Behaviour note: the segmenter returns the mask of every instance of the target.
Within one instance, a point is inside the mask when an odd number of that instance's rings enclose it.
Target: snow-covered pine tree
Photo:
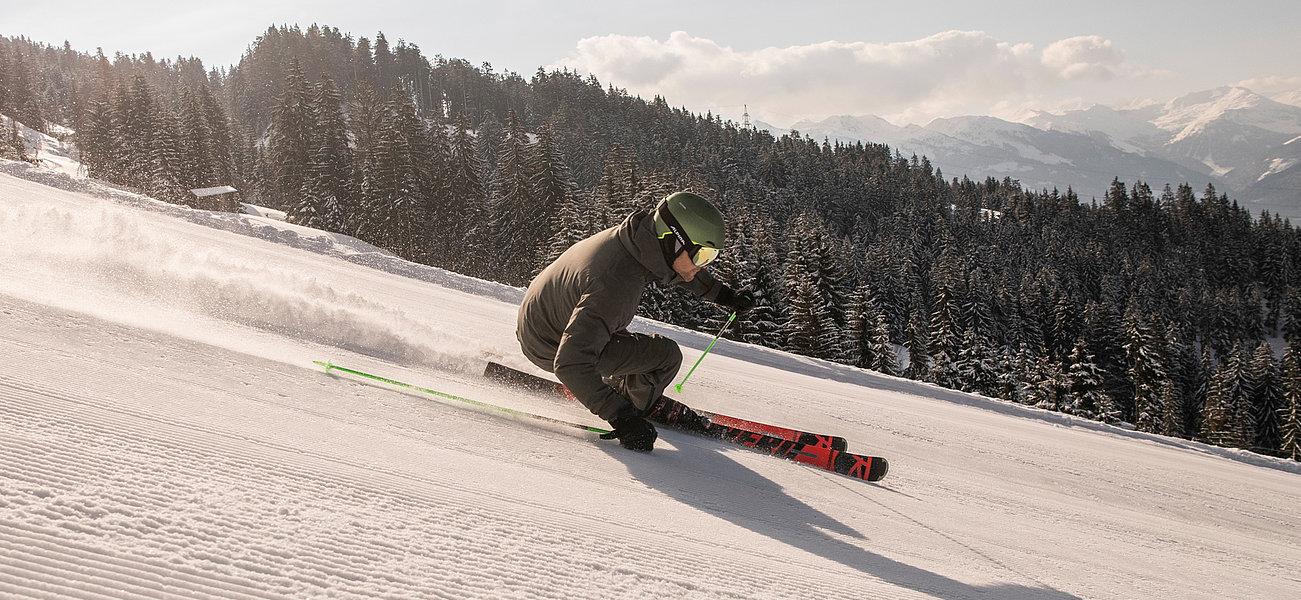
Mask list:
[[[1280,409],[1278,415],[1280,426],[1280,443],[1279,450],[1282,456],[1301,461],[1301,341],[1294,341],[1287,348],[1283,357],[1283,405]]]
[[[506,143],[506,131],[499,118],[490,108],[484,111],[474,138],[479,162],[482,166],[480,176],[485,185],[490,202],[495,192],[492,188],[497,179],[500,157]]]
[[[448,189],[451,231],[459,232],[461,243],[459,247],[449,248],[449,261],[455,271],[481,275],[480,259],[489,247],[490,215],[484,184],[481,177],[484,167],[476,146],[476,142],[467,117],[462,113],[452,133]]]
[[[956,304],[948,287],[942,285],[937,288],[929,323],[928,334],[929,343],[928,352],[932,365],[927,380],[946,387],[956,387],[954,368],[954,362],[961,350],[962,333],[959,329],[959,317]]]
[[[1281,381],[1272,348],[1268,342],[1260,342],[1251,358],[1249,384],[1246,391],[1255,438],[1251,440],[1251,449],[1257,452],[1270,453],[1279,447],[1281,442],[1278,414],[1283,405]]]
[[[361,232],[367,239],[402,256],[411,256],[416,252],[422,223],[421,204],[413,191],[414,180],[407,132],[400,130],[395,103],[405,101],[400,99],[385,104],[386,117],[381,121],[369,153],[363,192],[364,211],[366,215]]]
[[[201,85],[196,88],[199,104],[211,141],[210,169],[211,183],[215,185],[231,185],[236,183],[236,169],[233,156],[235,145],[232,140],[230,124],[223,109],[208,86]]]
[[[77,132],[77,142],[83,164],[87,167],[90,176],[110,181],[117,181],[118,177],[116,172],[120,158],[115,155],[116,146],[113,142],[113,119],[112,106],[106,90],[90,102],[84,117],[82,129]]]
[[[770,243],[766,229],[743,221],[739,227],[736,243],[728,245],[735,247],[736,260],[734,268],[735,278],[733,282],[737,289],[747,292],[755,299],[755,306],[733,325],[737,339],[757,345],[776,346],[780,336],[780,324],[785,320],[781,308],[782,304],[777,296],[780,289],[777,282],[776,274],[779,264]],[[753,218],[748,216],[741,217],[744,221]]]
[[[994,359],[994,353],[985,338],[972,327],[968,327],[964,332],[959,353],[954,363],[954,375],[961,390],[994,397],[998,392],[1000,370]]]
[[[153,166],[150,158],[153,138],[153,117],[155,109],[152,93],[143,76],[136,74],[129,88],[124,83],[120,84],[115,94],[113,111],[117,118],[113,139],[118,146],[114,153],[121,161],[118,183],[143,189],[153,178]]]
[[[1059,293],[1053,306],[1051,335],[1052,341],[1049,350],[1054,357],[1063,357],[1073,349],[1072,343],[1079,337],[1081,327],[1079,310],[1065,293]]]
[[[824,296],[817,256],[804,245],[814,229],[806,216],[801,215],[792,221],[787,237],[787,253],[784,268],[784,286],[787,303],[787,320],[783,325],[784,346],[787,350],[804,355],[830,359],[835,356],[841,333],[835,325],[828,300]]]
[[[214,157],[216,153],[208,121],[205,117],[202,105],[192,89],[186,89],[182,94],[180,105],[180,123],[181,151],[188,166],[187,177],[182,183],[188,188],[207,187],[218,184],[214,175]],[[223,185],[229,182],[222,181]]]
[[[8,104],[6,111],[9,117],[17,120],[29,128],[41,132],[48,132],[40,99],[37,95],[27,59],[18,48],[14,48],[9,64],[10,73],[7,78]]]
[[[353,180],[351,154],[348,142],[348,134],[337,88],[332,80],[323,76],[314,93],[311,109],[314,125],[311,132],[312,151],[304,178],[300,201],[288,216],[295,222],[329,231],[343,232],[348,230],[346,225],[356,219],[357,206],[351,185]]]
[[[369,156],[374,146],[380,130],[387,119],[387,105],[362,75],[366,70],[363,63],[358,63],[358,79],[355,83],[346,111],[349,132],[352,139],[352,149],[354,169],[354,179],[351,186],[356,196],[361,197],[368,166],[371,162]],[[359,222],[352,225],[353,229],[360,230],[363,223]],[[364,57],[371,57],[368,50]],[[358,47],[360,51],[361,44],[359,39]],[[369,70],[373,71],[373,63]]]
[[[516,285],[527,284],[538,259],[537,255],[540,245],[537,241],[539,229],[530,225],[545,217],[535,202],[530,161],[531,150],[529,139],[519,118],[512,110],[507,116],[506,138],[501,150],[500,163],[493,185],[496,279]]]
[[[1022,378],[1021,402],[1035,407],[1052,410],[1060,410],[1062,406],[1065,383],[1060,364],[1043,353],[1025,362]]]
[[[413,147],[420,185],[424,187],[423,196],[426,203],[424,210],[427,219],[425,237],[425,262],[441,266],[447,266],[456,246],[463,242],[460,237],[449,234],[460,217],[455,212],[461,205],[450,197],[452,162],[449,127],[442,111],[443,106],[439,103],[430,110],[421,113],[420,117],[427,125],[423,139],[425,146],[422,151],[428,154],[422,157]]]
[[[1132,415],[1137,428],[1141,431],[1154,433],[1159,432],[1163,411],[1161,393],[1162,382],[1169,378],[1161,350],[1161,343],[1139,315],[1137,309],[1131,307],[1125,317],[1122,347],[1125,349],[1129,374],[1134,386],[1134,411]]]
[[[403,136],[402,143],[405,158],[407,190],[406,195],[411,203],[409,215],[414,220],[406,228],[408,249],[406,256],[411,260],[424,263],[430,263],[431,253],[437,250],[431,240],[437,237],[436,216],[437,205],[434,200],[441,192],[442,169],[440,152],[434,148],[427,121],[417,115],[416,107],[410,95],[401,90],[394,90],[388,111],[393,121],[393,128]]]
[[[1089,350],[1085,338],[1080,335],[1066,361],[1066,395],[1063,408],[1064,412],[1092,418],[1100,418],[1104,405],[1109,403],[1102,388],[1101,372],[1093,359],[1093,355]]]
[[[1011,352],[1004,359],[1004,363],[999,370],[999,374],[996,393],[997,397],[1012,402],[1023,403],[1023,386],[1022,377],[1027,370],[1026,363],[1034,360],[1026,344],[1020,344],[1015,352]]]
[[[297,203],[297,197],[303,186],[303,180],[310,154],[310,129],[313,125],[310,107],[310,90],[298,60],[293,58],[286,73],[284,88],[275,105],[268,134],[267,158],[271,175],[270,204],[276,209],[291,210]]]
[[[929,354],[929,323],[924,306],[917,306],[913,312],[909,324],[907,346],[909,353],[909,363],[905,372],[906,377],[916,380],[926,380],[931,370],[931,360]]]
[[[853,296],[855,301],[849,312],[848,343],[850,350],[849,356],[855,366],[876,370],[891,375],[897,374],[897,368],[894,349],[889,339],[889,333],[884,314],[871,289],[866,286],[860,286]]]
[[[1164,379],[1160,385],[1160,397],[1162,413],[1159,432],[1167,436],[1186,437],[1183,427],[1182,416],[1180,409],[1181,400],[1176,382],[1172,379]]]
[[[1281,328],[1284,339],[1291,343],[1301,342],[1301,286],[1292,286],[1289,291],[1284,302],[1282,319],[1283,323]]]
[[[6,145],[12,154],[6,153],[0,153],[0,157],[7,158],[13,158],[17,160],[28,160],[26,145],[19,130],[17,119],[8,118],[9,126],[5,137]]]
[[[1245,422],[1250,421],[1249,411],[1241,407],[1247,404],[1245,397],[1245,357],[1241,347],[1234,347],[1211,378],[1211,385],[1203,412],[1202,419],[1201,437],[1209,443],[1227,447],[1244,448],[1250,441],[1246,434]]]
[[[577,204],[576,186],[570,169],[557,141],[554,125],[550,122],[543,125],[530,158],[534,207],[551,225],[549,236],[537,236],[539,247],[535,253],[536,261],[530,271],[530,278],[534,276],[556,256],[570,245],[586,236]],[[544,234],[548,229],[541,229]],[[558,247],[565,244],[564,249]]]
[[[145,192],[155,198],[174,203],[185,203],[191,199],[185,182],[192,179],[184,154],[179,121],[169,108],[156,106],[153,114],[149,156],[150,176],[144,187]]]

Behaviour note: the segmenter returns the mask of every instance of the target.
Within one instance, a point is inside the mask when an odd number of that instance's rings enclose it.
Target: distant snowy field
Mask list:
[[[0,175],[0,597],[31,598],[983,598],[1295,598],[1301,587],[1301,475],[1296,464],[1136,433],[741,344],[722,342],[681,395],[688,404],[845,436],[854,450],[888,456],[893,469],[882,485],[865,484],[675,432],[664,432],[655,453],[642,456],[573,431],[551,429],[323,373],[310,362],[323,358],[460,395],[596,425],[601,423],[577,405],[489,386],[476,375],[489,358],[524,368],[512,333],[519,290],[401,261],[359,241],[258,217],[190,211],[9,162],[0,169],[67,189]],[[650,322],[637,323],[681,340],[691,361],[707,341],[705,336]]]

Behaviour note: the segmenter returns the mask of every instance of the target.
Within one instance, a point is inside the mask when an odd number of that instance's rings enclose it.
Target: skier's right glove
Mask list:
[[[640,452],[648,452],[652,451],[654,443],[657,438],[656,428],[648,421],[640,416],[634,415],[619,416],[609,422],[614,431],[600,435],[600,439],[618,439],[623,447]]]
[[[754,297],[744,290],[738,291],[728,287],[723,287],[720,291],[717,297],[716,303],[731,310],[739,315],[744,313],[754,307],[756,303]]]

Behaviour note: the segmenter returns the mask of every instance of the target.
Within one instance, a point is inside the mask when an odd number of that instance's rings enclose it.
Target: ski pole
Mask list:
[[[703,360],[709,353],[714,345],[735,319],[738,314],[733,311],[727,320],[719,331],[710,342],[702,354],[695,362],[681,382],[675,384],[674,388],[676,392],[681,393],[683,387],[692,374]]]
[[[333,364],[327,361],[316,360],[314,364],[324,367],[327,373],[338,371],[362,377],[403,388],[421,392],[440,398],[464,403],[478,407],[494,410],[517,417],[528,418],[566,427],[574,428],[598,434],[611,433],[606,429],[588,426],[517,410],[418,386]]]

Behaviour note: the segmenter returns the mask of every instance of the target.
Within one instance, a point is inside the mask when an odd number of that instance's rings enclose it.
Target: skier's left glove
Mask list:
[[[618,439],[623,447],[640,452],[651,452],[658,436],[655,427],[648,421],[640,416],[633,415],[618,416],[609,422],[614,430],[600,435],[601,440]]]
[[[720,291],[717,297],[716,303],[731,310],[739,315],[751,309],[755,306],[756,301],[748,292],[742,291],[736,291],[729,287],[723,287]]]

